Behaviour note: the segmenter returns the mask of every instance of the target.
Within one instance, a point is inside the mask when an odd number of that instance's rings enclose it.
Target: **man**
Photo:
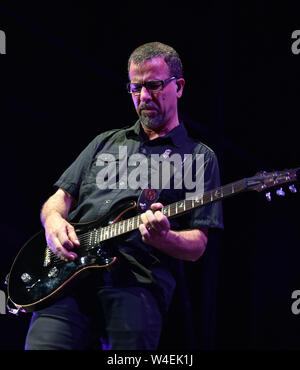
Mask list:
[[[49,307],[34,313],[26,341],[26,349],[87,349],[94,338],[101,339],[102,349],[154,349],[158,347],[163,319],[167,313],[175,286],[172,269],[177,260],[197,261],[204,253],[210,228],[222,228],[222,216],[220,203],[215,203],[195,210],[186,215],[170,220],[159,210],[166,204],[185,199],[187,186],[174,186],[174,177],[173,188],[164,187],[159,190],[159,200],[141,215],[142,223],[137,231],[133,231],[117,240],[116,254],[120,262],[118,268],[109,274],[100,272],[76,287],[73,293]],[[183,78],[181,61],[176,51],[169,46],[156,42],[140,46],[131,55],[128,63],[129,81],[128,88],[139,118],[135,125],[129,128],[108,131],[96,137],[65,172],[55,185],[59,188],[42,207],[41,220],[45,229],[47,243],[53,252],[66,261],[77,259],[76,248],[80,243],[73,227],[68,221],[85,222],[93,220],[104,215],[123,199],[139,195],[141,189],[130,186],[135,170],[128,167],[129,159],[138,154],[149,160],[147,178],[155,163],[152,158],[168,159],[172,154],[180,155],[183,161],[191,155],[195,166],[196,153],[203,159],[202,179],[204,190],[216,188],[219,184],[218,166],[214,153],[206,146],[189,138],[183,125],[178,120],[178,100],[182,95],[185,82]],[[108,179],[101,175],[101,166],[105,165],[105,158],[118,168],[118,174]],[[127,186],[124,186],[124,173],[126,177]],[[127,164],[126,170],[122,166],[122,162]],[[111,184],[113,178],[118,184]]]

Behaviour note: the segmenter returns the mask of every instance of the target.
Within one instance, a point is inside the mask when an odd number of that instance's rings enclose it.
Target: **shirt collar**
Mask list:
[[[165,135],[159,138],[161,140],[171,140],[176,147],[180,147],[185,140],[188,135],[183,123],[182,122]],[[132,126],[126,129],[125,130],[126,136],[128,137],[133,136],[137,136],[141,139],[143,140],[143,138],[141,130],[142,130],[141,125],[139,120],[137,120],[137,122]]]

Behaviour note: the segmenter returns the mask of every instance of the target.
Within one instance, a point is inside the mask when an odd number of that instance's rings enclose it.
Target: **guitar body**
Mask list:
[[[132,200],[128,200],[115,206],[113,210],[104,217],[98,220],[88,223],[83,223],[73,224],[77,235],[80,241],[80,246],[75,249],[78,256],[74,261],[66,262],[62,260],[51,251],[47,245],[45,237],[45,231],[42,230],[33,236],[20,250],[13,263],[9,274],[8,283],[8,298],[18,310],[16,311],[29,312],[35,311],[47,306],[64,295],[66,291],[80,278],[84,277],[95,269],[104,268],[110,270],[117,258],[112,255],[112,250],[107,242],[99,242],[97,231],[103,227],[118,221],[125,215],[127,216],[136,212],[136,202]]]

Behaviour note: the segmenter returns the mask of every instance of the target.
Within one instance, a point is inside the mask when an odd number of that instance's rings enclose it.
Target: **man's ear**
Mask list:
[[[178,78],[176,82],[177,86],[177,98],[181,98],[183,91],[183,89],[185,84],[185,80],[183,78],[179,78],[179,80]]]

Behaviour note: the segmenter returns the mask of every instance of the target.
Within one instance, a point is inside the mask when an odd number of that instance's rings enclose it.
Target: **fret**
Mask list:
[[[189,210],[193,209],[194,207],[194,200],[186,200],[186,209]]]
[[[185,202],[184,207],[185,212],[186,210],[190,210],[191,208],[191,201],[189,200],[185,200],[184,202],[184,204]]]
[[[111,227],[111,232],[113,236],[116,236],[116,226],[117,225],[113,224],[109,227]]]
[[[137,226],[138,228],[140,224],[141,225],[143,223],[141,219],[141,215],[138,215],[137,218]]]
[[[183,210],[181,209],[185,210],[184,203],[185,205],[184,201],[180,201],[179,204],[179,212]]]
[[[205,204],[211,202],[210,192],[206,192],[208,193],[204,193],[203,198],[204,205]],[[203,204],[202,202],[201,204]]]
[[[233,183],[232,186],[232,194],[234,194],[236,190],[235,189],[236,183]]]
[[[214,193],[214,199],[219,199],[220,197],[220,189],[216,189]]]
[[[230,196],[228,195],[232,194],[232,187],[230,184],[228,187],[228,185],[224,187],[225,192],[226,196]]]
[[[104,240],[108,239],[109,237],[109,229],[110,228],[106,227],[104,229]]]
[[[138,217],[139,216],[134,216],[133,219],[133,229],[132,230],[138,229],[139,225],[138,220],[139,222]]]
[[[127,230],[130,231],[130,227],[132,227],[132,223],[131,218],[129,218],[127,224]]]
[[[164,215],[167,215],[169,211],[168,209],[170,208],[166,206],[167,207],[163,207],[162,212]]]

